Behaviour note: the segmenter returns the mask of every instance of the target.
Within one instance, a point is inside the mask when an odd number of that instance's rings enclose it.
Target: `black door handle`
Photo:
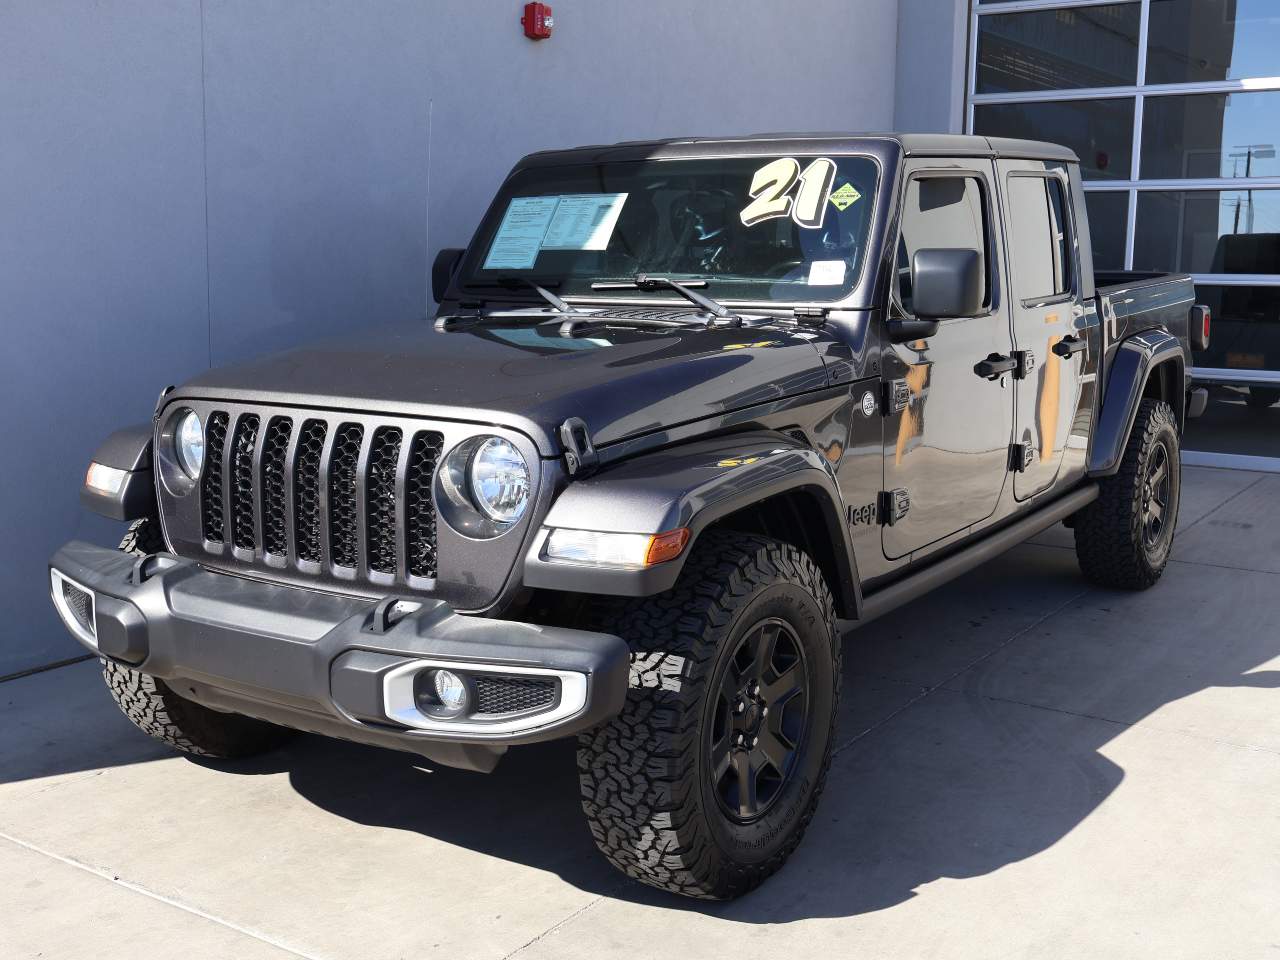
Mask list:
[[[1003,374],[1014,371],[1018,366],[1018,360],[1014,357],[993,353],[985,359],[975,364],[973,369],[976,375],[993,381]]]
[[[1064,358],[1069,358],[1087,349],[1087,341],[1069,334],[1053,346],[1052,352],[1058,356]]]

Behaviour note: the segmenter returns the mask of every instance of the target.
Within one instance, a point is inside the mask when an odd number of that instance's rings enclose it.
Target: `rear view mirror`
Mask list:
[[[432,293],[434,301],[438,304],[444,300],[450,284],[465,251],[459,248],[444,248],[439,251],[433,263],[431,274]]]
[[[977,316],[983,312],[985,297],[984,259],[976,249],[918,249],[913,256],[911,268],[912,311],[919,319],[941,319]]]

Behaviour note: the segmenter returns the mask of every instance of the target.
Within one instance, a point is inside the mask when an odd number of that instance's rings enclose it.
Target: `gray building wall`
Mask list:
[[[80,653],[50,611],[44,559],[73,536],[105,543],[119,538],[119,526],[83,513],[76,499],[84,468],[97,442],[116,426],[148,419],[159,389],[205,368],[343,329],[424,314],[430,309],[428,267],[437,248],[463,244],[494,188],[519,155],[539,148],[644,137],[782,130],[889,129],[910,113],[893,91],[905,81],[894,52],[903,26],[898,0],[808,0],[804,4],[746,0],[706,3],[557,0],[555,37],[536,44],[522,37],[515,0],[305,0],[162,0],[98,3],[57,0],[0,0],[0,350],[0,543],[0,676]]]

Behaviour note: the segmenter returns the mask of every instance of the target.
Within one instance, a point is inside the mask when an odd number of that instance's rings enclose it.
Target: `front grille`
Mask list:
[[[357,467],[364,429],[358,424],[347,423],[339,426],[332,450],[329,475],[330,539],[331,559],[335,565],[353,568],[357,565],[358,547],[358,518],[356,481]]]
[[[224,539],[223,490],[223,460],[228,420],[227,412],[218,411],[209,416],[206,431],[206,461],[201,483],[201,514],[204,539],[212,543],[222,543]]]
[[[255,545],[254,507],[255,487],[252,468],[254,451],[260,422],[258,416],[250,414],[239,417],[235,431],[232,455],[232,541],[235,547],[251,551]]]
[[[395,427],[381,427],[374,432],[368,467],[368,483],[366,496],[368,540],[368,564],[370,569],[383,573],[394,574],[397,566],[395,527],[396,519],[396,475],[401,446],[402,432]]]
[[[291,566],[306,574],[318,574],[328,568],[336,578],[367,577],[377,583],[406,582],[419,589],[437,576],[436,516],[432,491],[435,467],[445,442],[442,432],[309,417],[215,410],[207,414],[207,461],[200,485],[200,522],[206,551],[219,555],[230,543],[237,559],[259,561],[278,568]]]
[[[479,674],[475,679],[477,699],[476,713],[486,715],[520,713],[546,708],[552,705],[556,691],[556,683],[553,679],[509,677],[497,677]]]
[[[264,438],[261,472],[263,531],[263,547],[266,554],[283,557],[287,555],[286,498],[286,459],[292,428],[292,419],[285,417],[275,417],[270,422]]]
[[[303,423],[297,447],[294,480],[296,548],[299,559],[318,564],[322,561],[320,508],[321,490],[320,464],[327,435],[327,423],[313,419]]]
[[[407,562],[410,575],[433,579],[437,574],[436,539],[436,518],[432,497],[432,480],[443,445],[443,435],[432,432],[421,432],[416,434],[411,446],[406,483],[406,508],[408,527],[407,547],[408,555]]]

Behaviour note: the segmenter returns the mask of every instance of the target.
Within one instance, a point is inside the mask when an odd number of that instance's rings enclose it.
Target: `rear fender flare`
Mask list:
[[[1088,474],[1095,477],[1114,475],[1118,470],[1142,399],[1153,377],[1162,384],[1160,392],[1174,409],[1180,430],[1184,422],[1185,412],[1184,383],[1186,360],[1184,348],[1178,338],[1163,330],[1148,330],[1126,338],[1118,345],[1111,364],[1099,411],[1095,421],[1088,462]]]
[[[843,518],[844,510],[836,482],[824,459],[816,451],[788,436],[753,433],[690,443],[636,457],[569,485],[557,498],[525,556],[523,580],[526,586],[598,595],[649,596],[672,588],[697,537],[716,521],[781,494],[796,493],[812,498],[825,529],[810,533],[830,538],[830,587],[844,616],[853,617],[861,605],[856,562]],[[683,527],[690,529],[690,544],[678,558],[643,569],[617,569],[549,562],[543,556],[550,529],[561,528],[624,533],[656,534]]]

